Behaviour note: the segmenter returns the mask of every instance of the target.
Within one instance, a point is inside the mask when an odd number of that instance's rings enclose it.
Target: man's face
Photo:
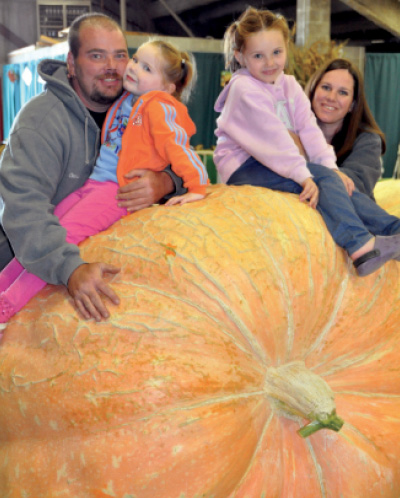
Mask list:
[[[88,26],[82,28],[80,32],[80,45],[78,56],[74,59],[71,53],[68,54],[69,75],[73,76],[72,85],[85,106],[93,111],[101,112],[107,109],[121,93],[123,76],[128,59],[127,45],[122,32],[118,30],[111,30],[100,27]]]

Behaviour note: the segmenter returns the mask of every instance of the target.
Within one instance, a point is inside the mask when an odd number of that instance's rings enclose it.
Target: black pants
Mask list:
[[[14,252],[13,251],[6,235],[4,231],[0,225],[0,271],[12,260],[14,256]]]

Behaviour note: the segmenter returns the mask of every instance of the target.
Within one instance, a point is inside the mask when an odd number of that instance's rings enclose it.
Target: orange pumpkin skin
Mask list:
[[[248,187],[214,186],[205,200],[180,207],[155,207],[130,216],[82,245],[85,259],[107,261],[123,269],[111,282],[121,301],[109,321],[98,324],[79,320],[64,289],[48,286],[9,323],[0,346],[0,496],[10,498],[109,498],[200,498],[315,498],[400,497],[400,263],[390,261],[377,273],[363,279],[357,277],[344,252],[335,246],[318,213],[299,203],[297,196]],[[296,432],[307,420],[285,415],[265,393],[265,381],[268,368],[303,359],[308,369],[321,376],[335,393],[337,412],[346,422],[338,433],[324,429],[303,440]],[[384,199],[377,193],[378,201],[400,216],[400,181],[383,183]]]

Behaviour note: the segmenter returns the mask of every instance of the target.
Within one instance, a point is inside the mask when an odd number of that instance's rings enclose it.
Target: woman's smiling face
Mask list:
[[[321,123],[341,125],[345,116],[352,108],[354,96],[354,79],[347,69],[335,69],[324,74],[317,86],[314,95],[312,103],[312,108],[318,119]]]

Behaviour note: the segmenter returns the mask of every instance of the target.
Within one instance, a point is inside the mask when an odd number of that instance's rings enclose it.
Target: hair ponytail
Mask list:
[[[176,89],[172,96],[185,103],[189,100],[190,95],[195,83],[196,76],[195,59],[185,51],[181,51],[169,42],[159,39],[151,39],[148,44],[155,46],[159,49],[163,60],[163,66],[162,70],[167,81],[171,83],[175,84]]]
[[[237,45],[236,39],[237,33],[238,21],[235,21],[228,27],[224,35],[224,51],[225,65],[225,69],[233,73],[241,67],[237,61],[235,57],[235,53]]]

